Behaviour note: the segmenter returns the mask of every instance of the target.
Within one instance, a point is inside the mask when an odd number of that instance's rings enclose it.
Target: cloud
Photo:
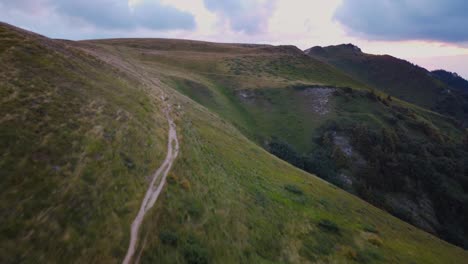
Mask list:
[[[59,0],[0,0],[0,7],[7,7],[11,12],[22,13],[28,13],[35,6],[57,17],[61,17],[62,23],[85,24],[99,29],[130,30],[138,28],[143,28],[155,30],[188,29],[193,29],[195,26],[195,21],[193,15],[189,13],[183,12],[171,6],[162,4],[157,0],[149,0],[141,1],[137,4],[130,6],[127,0],[81,0],[77,1]],[[46,17],[37,17],[40,19],[49,19]]]
[[[3,11],[8,11],[6,10],[15,11],[22,11],[31,15],[36,15],[43,12],[44,8],[45,5],[48,0],[17,0],[13,1],[5,0],[0,0],[0,10]],[[0,20],[4,20],[3,15],[0,19]]]
[[[439,56],[423,58],[409,58],[409,60],[413,62],[424,66],[429,70],[444,69],[450,71],[455,72],[459,74],[464,78],[468,80],[468,66],[467,68],[468,55],[457,55],[455,56]]]
[[[466,27],[468,24],[468,1],[464,0],[392,0],[344,0],[341,6],[337,9],[334,17],[349,30],[357,34],[368,38],[380,40],[427,40],[447,42],[459,42],[468,41],[468,31]]]
[[[276,1],[254,0],[226,0],[222,1],[218,0],[203,0],[207,9],[220,15],[224,22],[226,22],[234,31],[243,32],[249,34],[254,34],[264,32],[267,30],[268,25],[268,21],[273,12]]]
[[[173,7],[161,4],[157,1],[144,1],[135,5],[131,9],[127,0],[91,0],[67,1],[55,0],[54,3],[60,13],[73,17],[82,19],[98,27],[117,29],[123,29],[140,27],[159,30],[174,29],[190,29],[194,28],[195,23],[192,15],[181,11]]]

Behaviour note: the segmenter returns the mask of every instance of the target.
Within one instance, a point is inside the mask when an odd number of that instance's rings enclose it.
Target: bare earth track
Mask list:
[[[168,106],[165,111],[165,114],[169,125],[167,155],[163,163],[153,175],[149,187],[141,204],[140,209],[133,222],[130,229],[131,233],[129,246],[125,257],[122,264],[130,264],[135,252],[138,240],[139,229],[143,221],[145,215],[153,206],[157,200],[165,184],[167,176],[178,154],[179,146],[176,130],[176,126],[169,113],[171,108]],[[160,184],[157,185],[158,179]]]

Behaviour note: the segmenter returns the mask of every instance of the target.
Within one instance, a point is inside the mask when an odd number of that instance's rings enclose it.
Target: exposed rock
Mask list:
[[[352,159],[355,165],[359,166],[363,166],[367,163],[366,161],[358,152],[354,151],[353,147],[352,147],[349,139],[347,136],[339,134],[335,131],[330,134],[332,138],[334,146],[338,147],[345,156]]]
[[[320,115],[324,115],[330,112],[329,103],[329,99],[335,90],[334,88],[324,87],[314,87],[312,88],[308,88],[304,90],[304,95],[309,98],[310,98],[310,102],[312,107],[312,110],[316,113]]]
[[[435,234],[437,229],[440,225],[437,219],[432,202],[427,196],[426,194],[422,194],[420,198],[416,201],[413,200],[402,194],[386,194],[386,201],[396,212],[400,212],[409,217],[410,222],[419,227],[427,231]]]
[[[246,102],[250,102],[254,100],[255,98],[255,91],[249,90],[241,90],[236,92],[241,101]]]
[[[353,183],[353,179],[349,176],[342,172],[337,175],[337,177],[338,179],[345,189],[350,189],[352,187]]]
[[[348,157],[350,157],[353,153],[353,149],[349,141],[346,137],[339,135],[338,136],[336,132],[333,132],[332,135],[334,145],[335,145],[340,148],[341,151]]]

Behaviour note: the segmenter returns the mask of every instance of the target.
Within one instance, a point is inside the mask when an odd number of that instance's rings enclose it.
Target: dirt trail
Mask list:
[[[143,221],[145,215],[153,206],[157,200],[165,184],[167,176],[178,154],[179,149],[179,145],[176,132],[176,125],[169,115],[170,109],[169,107],[164,111],[169,125],[167,155],[163,163],[153,175],[151,182],[143,200],[140,209],[131,226],[131,232],[130,243],[125,257],[122,263],[127,264],[131,263],[132,257],[134,256],[138,240],[139,229]],[[160,179],[159,184],[155,186],[159,178]]]

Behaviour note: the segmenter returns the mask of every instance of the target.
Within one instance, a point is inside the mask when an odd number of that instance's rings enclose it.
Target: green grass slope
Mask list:
[[[375,55],[363,53],[360,49],[350,44],[345,44],[341,45],[324,47],[314,47],[305,51],[309,56],[334,66],[356,79],[366,83],[375,88],[393,96],[404,100],[438,112],[447,115],[452,116],[466,123],[468,110],[468,100],[459,93],[451,88],[425,69],[400,59],[387,55]]]
[[[294,47],[211,43],[190,41],[151,39],[126,39],[80,42],[81,47],[102,57],[113,63],[124,62],[137,68],[137,72],[149,78],[156,78],[206,107],[234,125],[246,136],[272,153],[298,167],[313,173],[361,197],[398,217],[460,246],[467,245],[466,234],[468,230],[466,215],[468,209],[466,167],[468,154],[463,144],[466,133],[456,120],[376,91],[333,68],[314,59],[310,59]]]
[[[165,153],[167,124],[158,103],[138,81],[92,57],[78,50],[69,48],[60,43],[1,23],[0,28],[0,114],[0,236],[0,263],[56,263],[71,262],[92,263],[119,262],[128,243],[129,235],[127,231],[146,189],[147,182],[145,178],[153,172]]]
[[[216,114],[180,93],[175,83],[188,77],[201,83],[207,80],[206,75],[176,70],[178,64],[154,67],[154,62],[147,63],[135,60],[133,56],[143,56],[141,47],[131,48],[91,42],[81,43],[53,41],[2,24],[0,34],[2,46],[0,59],[5,66],[1,73],[2,111],[0,132],[3,151],[0,166],[1,178],[0,263],[119,263],[125,254],[128,243],[130,222],[136,214],[147,184],[146,178],[158,165],[164,154],[167,128],[158,99],[162,90],[169,95],[178,132],[181,149],[162,196],[143,223],[138,251],[141,263],[240,263],[311,263],[322,262],[345,263],[462,263],[468,256],[467,252],[418,229],[304,171],[300,170],[273,156],[241,134],[238,129]],[[230,103],[226,108],[236,114],[240,124],[250,124],[241,110],[243,106],[232,101],[233,95],[222,89],[211,90],[220,99]],[[278,82],[296,82],[285,77]],[[251,85],[259,87],[266,84],[262,82]]]
[[[230,125],[199,106],[193,105],[192,101],[176,96],[174,101],[181,105],[178,122],[181,136],[181,154],[170,177],[165,193],[152,214],[145,223],[146,242],[142,252],[141,263],[167,262],[184,263],[346,263],[447,263],[463,261],[467,253],[411,226],[343,191],[274,157],[251,142]]]
[[[157,39],[126,39],[122,40],[109,40],[87,41],[80,43],[87,46],[88,51],[96,50],[117,56],[120,61],[126,61],[138,68],[138,72],[156,77],[231,121],[246,134],[251,138],[257,136],[256,131],[263,130],[257,126],[258,120],[253,119],[240,98],[243,91],[281,89],[286,87],[319,86],[323,84],[340,87],[352,87],[356,89],[370,89],[364,84],[354,80],[333,67],[319,61],[311,59],[296,47],[286,46],[279,46],[235,44],[221,44],[193,41]],[[296,132],[291,137],[302,138]],[[270,131],[264,131],[263,135],[270,134]],[[116,59],[103,58],[111,61]]]

